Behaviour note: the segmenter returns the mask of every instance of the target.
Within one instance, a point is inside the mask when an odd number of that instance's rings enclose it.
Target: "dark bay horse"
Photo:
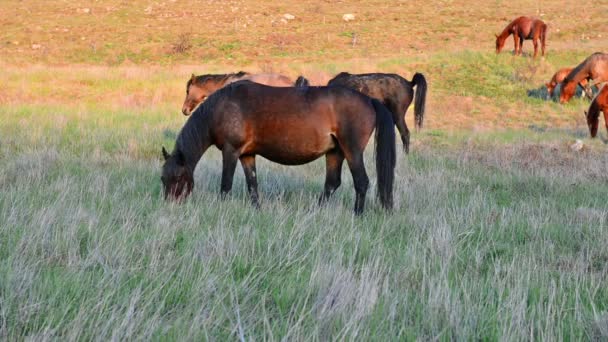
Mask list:
[[[595,138],[597,134],[599,122],[599,117],[600,111],[603,113],[605,121],[605,125],[608,132],[608,86],[603,86],[599,93],[593,100],[589,108],[585,113],[591,137]]]
[[[385,106],[390,110],[393,116],[393,121],[400,133],[405,152],[409,154],[409,147],[410,135],[409,130],[405,122],[405,114],[413,99],[415,98],[415,106],[414,110],[416,127],[421,128],[423,123],[425,108],[427,85],[424,75],[416,72],[411,82],[396,74],[373,73],[363,74],[351,74],[343,71],[328,82],[328,86],[342,86],[356,90],[364,94],[382,101]],[[415,93],[413,88],[415,85],[417,89]]]
[[[504,46],[506,39],[512,34],[514,39],[515,55],[521,55],[524,40],[532,40],[534,47],[534,58],[536,58],[538,51],[538,44],[540,40],[541,46],[542,56],[545,56],[546,36],[547,26],[541,19],[526,16],[522,16],[517,18],[507,25],[500,35],[496,35],[496,53],[500,53],[500,52]]]
[[[342,165],[345,158],[352,175],[356,195],[354,211],[357,215],[363,212],[369,181],[364,165],[363,152],[374,129],[376,144],[375,156],[378,179],[378,195],[383,206],[388,209],[392,208],[395,159],[395,135],[391,113],[379,101],[344,87],[322,87],[290,88],[272,87],[241,80],[215,92],[193,112],[178,135],[173,152],[169,154],[163,147],[162,151],[165,159],[161,178],[166,199],[183,200],[192,190],[194,182],[193,175],[195,167],[206,150],[213,145],[222,151],[223,165],[221,180],[221,192],[223,196],[231,191],[236,164],[239,159],[243,168],[251,201],[257,206],[258,199],[255,157],[259,155],[274,162],[287,165],[298,165],[307,163],[326,155],[326,178],[324,190],[319,202],[326,200],[340,186]]]
[[[187,83],[186,92],[186,96],[182,108],[182,113],[187,116],[202,102],[212,93],[228,84],[241,80],[248,80],[253,82],[271,86],[284,87],[290,87],[294,86],[294,82],[288,77],[283,75],[270,73],[264,74],[252,74],[241,71],[237,73],[223,74],[209,74],[197,76],[193,74]]]
[[[567,103],[575,93],[577,85],[584,81],[587,81],[592,79],[594,84],[608,81],[608,54],[597,52],[587,58],[570,72],[564,79],[561,86],[560,103]]]

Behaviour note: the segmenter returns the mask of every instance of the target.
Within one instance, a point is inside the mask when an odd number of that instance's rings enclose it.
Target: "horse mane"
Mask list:
[[[228,87],[225,87],[218,90],[212,94],[194,110],[180,131],[177,137],[175,146],[172,154],[175,155],[177,151],[182,153],[187,161],[194,162],[191,166],[193,170],[201,155],[204,151],[204,146],[209,143],[210,136],[208,131],[209,121],[219,101],[224,97]]]
[[[198,84],[204,83],[211,80],[217,82],[227,81],[233,78],[240,78],[251,74],[243,71],[240,71],[236,73],[220,74],[208,74],[195,76],[188,80],[187,85],[187,90],[193,83]]]
[[[519,17],[508,24],[497,37],[501,43],[505,41],[503,40],[506,40],[512,32],[511,31],[515,25],[515,23]]]
[[[580,81],[579,76],[579,75],[585,67],[586,67],[590,60],[590,56],[574,68],[572,70],[564,79],[563,82],[564,85],[573,81]]]

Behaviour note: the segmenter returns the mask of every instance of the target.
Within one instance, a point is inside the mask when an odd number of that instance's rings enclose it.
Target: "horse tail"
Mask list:
[[[297,79],[294,84],[295,87],[307,87],[309,86],[309,82],[304,76],[300,75]]]
[[[422,128],[424,116],[425,108],[427,87],[427,83],[425,78],[423,74],[419,73],[415,73],[412,82],[416,87],[415,98],[415,124],[418,129]]]
[[[547,25],[543,23],[541,33],[541,51],[543,57],[545,53],[546,41]]]
[[[376,147],[375,154],[376,164],[378,196],[384,208],[389,210],[392,209],[393,203],[394,170],[396,162],[396,156],[395,135],[394,124],[391,112],[379,101],[375,99],[371,99],[374,108],[376,113],[376,122],[375,137]]]

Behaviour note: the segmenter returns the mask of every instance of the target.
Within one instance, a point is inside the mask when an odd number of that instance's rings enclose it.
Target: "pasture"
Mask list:
[[[0,3],[0,337],[4,340],[236,340],[443,340],[608,339],[608,204],[608,155],[602,117],[597,139],[590,139],[584,115],[590,101],[578,97],[563,105],[546,99],[545,84],[560,67],[575,66],[592,53],[608,47],[607,0],[594,1],[591,6],[543,1],[496,1],[493,8],[471,0],[318,2],[208,1],[192,4],[186,1],[75,3],[12,0]],[[405,118],[412,131],[409,155],[398,148],[393,213],[385,213],[376,199],[372,141],[366,149],[366,166],[371,182],[364,215],[353,216],[354,193],[350,173],[344,168],[342,186],[325,206],[315,204],[324,184],[325,160],[289,168],[258,158],[260,210],[251,206],[239,165],[231,195],[220,200],[221,154],[215,149],[206,153],[195,171],[195,190],[183,205],[163,201],[161,186],[161,145],[171,149],[186,118],[180,112],[190,74],[235,72],[239,70],[304,75],[314,84],[324,83],[339,72],[397,72],[409,80],[416,71],[424,74],[429,84],[424,129],[415,132],[412,107]],[[500,55],[495,55],[494,38],[511,19],[523,14],[541,16],[548,26],[546,58],[531,59],[531,41],[524,42],[524,57],[514,57],[511,38]],[[570,148],[577,138],[585,145],[579,151]],[[355,13],[355,21],[342,21],[344,13]],[[284,13],[294,14],[295,19],[282,21]]]

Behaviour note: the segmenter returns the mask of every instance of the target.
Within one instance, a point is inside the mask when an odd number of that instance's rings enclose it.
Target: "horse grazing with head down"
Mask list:
[[[558,84],[562,83],[565,77],[574,69],[570,67],[566,67],[558,70],[552,77],[550,81],[545,84],[547,88],[549,98],[553,98],[555,90]],[[579,84],[584,90],[587,85],[587,80],[580,80]]]
[[[248,80],[253,82],[271,86],[284,87],[290,87],[294,86],[294,82],[289,77],[278,74],[252,74],[241,71],[240,72],[227,74],[209,74],[197,76],[193,74],[187,83],[186,90],[186,97],[182,109],[182,113],[187,116],[202,102],[212,93],[228,84],[241,80]]]
[[[411,103],[415,98],[415,106],[414,110],[415,118],[415,124],[418,129],[422,127],[424,117],[427,87],[426,79],[423,74],[415,73],[411,82],[396,74],[373,73],[363,74],[351,74],[343,71],[328,82],[328,86],[342,86],[356,90],[364,94],[382,101],[385,106],[391,111],[393,117],[393,121],[400,133],[405,152],[409,153],[410,132],[405,122],[405,115]],[[414,92],[413,86],[418,89]]]
[[[594,84],[608,81],[608,54],[597,52],[587,58],[570,72],[564,79],[561,86],[560,103],[567,103],[575,93],[577,85],[584,81],[587,81],[592,79]]]
[[[608,86],[603,86],[601,90],[593,100],[588,110],[585,114],[590,132],[591,137],[595,138],[597,134],[599,122],[599,115],[600,111],[603,113],[605,121],[605,125],[608,132]]]
[[[373,131],[375,130],[376,149],[375,154],[378,183],[378,195],[383,206],[387,209],[392,208],[395,159],[395,135],[391,114],[380,102],[357,92],[343,87],[322,87],[290,88],[272,87],[241,80],[215,92],[193,112],[178,135],[173,152],[169,154],[163,147],[162,151],[165,159],[161,178],[164,188],[165,198],[181,200],[191,193],[194,182],[194,170],[200,158],[211,145],[215,146],[222,152],[223,166],[221,180],[221,193],[225,196],[231,189],[237,160],[242,164],[250,197],[254,205],[258,206],[258,199],[255,157],[259,155],[274,162],[287,165],[305,164],[325,155],[326,159],[326,178],[324,190],[319,201],[322,202],[330,197],[341,184],[341,169],[345,159],[352,174],[356,196],[354,210],[357,215],[363,212],[369,181],[364,164],[363,152]]]
[[[542,57],[545,53],[547,25],[541,20],[533,17],[522,16],[517,18],[507,25],[500,35],[496,35],[496,53],[500,53],[500,52],[504,46],[506,39],[512,34],[514,39],[515,55],[521,55],[524,40],[532,40],[534,47],[534,59],[537,55],[538,51],[538,43],[541,42]]]

